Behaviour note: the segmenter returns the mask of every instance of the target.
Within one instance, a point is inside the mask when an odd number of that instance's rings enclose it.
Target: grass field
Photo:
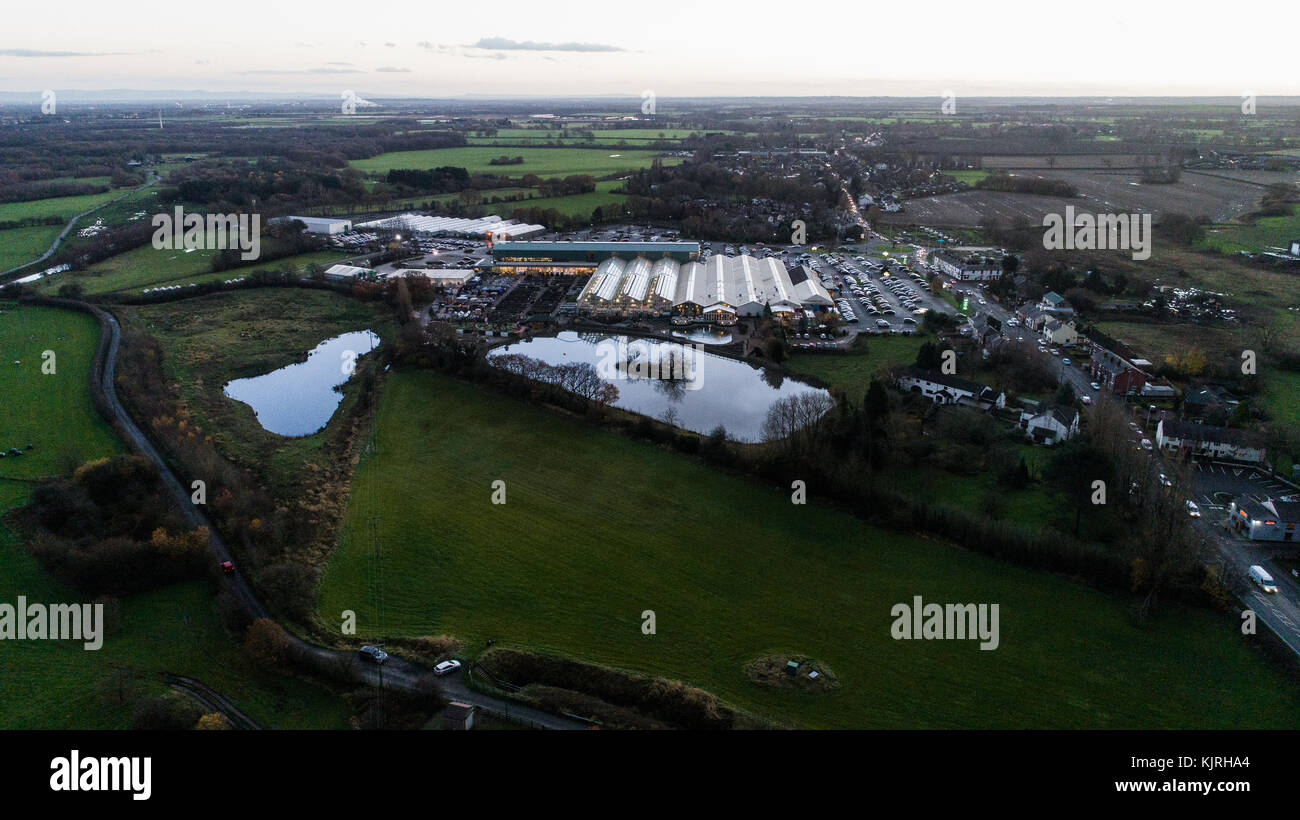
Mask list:
[[[471,174],[493,174],[516,177],[534,173],[542,178],[583,174],[602,176],[649,167],[658,155],[657,151],[562,148],[531,148],[467,147],[385,153],[371,158],[352,161],[352,166],[369,173],[384,174],[395,168],[430,168],[442,166],[464,167]],[[489,161],[503,155],[525,157],[522,165],[491,166]],[[663,165],[678,164],[682,159],[664,157]]]
[[[590,193],[576,194],[558,197],[532,198],[517,202],[499,204],[498,208],[508,214],[512,208],[531,208],[556,209],[568,215],[589,216],[595,208],[616,205],[620,206],[628,199],[625,194],[609,192],[613,187],[621,187],[623,180],[605,180],[596,183],[596,190]],[[485,198],[489,192],[484,192]]]
[[[960,549],[874,528],[818,505],[792,506],[785,490],[768,489],[708,469],[678,455],[430,373],[399,370],[390,377],[381,400],[375,449],[359,465],[339,546],[322,583],[317,611],[328,624],[344,609],[356,609],[363,634],[454,634],[475,652],[489,639],[675,678],[706,688],[733,704],[789,724],[811,727],[1290,727],[1300,724],[1294,690],[1244,646],[1233,620],[1205,612],[1169,608],[1144,627],[1133,625],[1127,603],[1062,579],[1020,569]],[[917,595],[933,602],[986,602],[1000,605],[1001,646],[982,652],[970,641],[893,641],[891,608]],[[802,653],[830,665],[843,685],[834,693],[814,695],[757,687],[742,672],[748,660],[777,652]],[[376,575],[367,520],[374,514],[383,551],[382,621],[374,603]],[[656,611],[657,635],[641,634],[641,612]],[[507,504],[491,504],[492,481],[506,481]]]
[[[123,291],[137,291],[147,287],[179,285],[205,281],[222,281],[243,276],[257,269],[279,270],[289,265],[301,272],[311,263],[328,265],[347,257],[346,252],[320,251],[267,261],[253,261],[239,267],[215,273],[211,272],[211,259],[220,251],[199,249],[193,251],[156,249],[149,244],[110,258],[94,265],[90,269],[56,275],[43,281],[39,290],[52,294],[65,284],[78,282],[89,296]],[[273,247],[273,241],[263,236],[261,245],[265,251]]]
[[[920,347],[930,336],[918,335],[893,335],[874,337],[860,335],[855,340],[850,354],[792,353],[784,366],[789,373],[815,376],[830,386],[844,391],[856,402],[860,402],[865,395],[872,379],[884,369],[896,365],[913,363]]]
[[[62,226],[53,225],[49,226],[37,226],[0,230],[0,272],[28,263],[37,258],[47,250],[62,230]]]
[[[254,668],[221,626],[207,582],[190,582],[128,597],[121,602],[121,624],[98,651],[85,651],[79,643],[46,641],[0,641],[0,729],[110,729],[130,726],[134,697],[161,694],[166,690],[156,673],[168,671],[198,678],[225,695],[262,725],[285,728],[346,728],[346,715],[341,701],[323,690]],[[94,410],[89,398],[89,369],[99,327],[88,315],[65,311],[0,303],[0,348],[6,353],[0,375],[0,444],[35,445],[25,456],[0,459],[0,514],[25,503],[34,485],[28,479],[58,474],[66,458],[93,459],[121,451],[120,443]],[[9,527],[0,522],[0,600],[11,604],[19,594],[39,603],[82,601],[82,596],[46,575]],[[48,348],[56,353],[54,374],[41,374],[41,353]],[[123,683],[115,673],[120,668],[129,671]]]
[[[1231,253],[1242,250],[1256,252],[1277,248],[1289,249],[1291,241],[1300,236],[1300,206],[1292,205],[1290,214],[1284,216],[1262,217],[1250,225],[1231,224],[1211,226],[1200,244],[1204,247],[1213,248],[1225,253]]]
[[[984,170],[976,169],[963,169],[961,170],[945,170],[941,172],[947,176],[951,176],[970,185],[972,185],[989,176],[989,172]]]
[[[105,193],[50,198],[38,200],[0,204],[0,221],[11,221],[32,218],[40,218],[59,215],[65,219],[70,219],[77,214],[107,202],[122,194],[124,190],[118,190]]]

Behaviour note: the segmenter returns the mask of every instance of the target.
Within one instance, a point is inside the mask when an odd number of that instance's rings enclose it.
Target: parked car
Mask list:
[[[383,664],[388,658],[388,653],[375,646],[365,645],[359,651],[359,655],[362,660],[377,664]]]
[[[1092,382],[1090,385],[1091,389],[1095,391],[1100,391],[1101,387],[1100,383],[1096,382]]]
[[[1201,512],[1198,505],[1195,501],[1188,499],[1186,503],[1187,510],[1190,517],[1198,518],[1201,517]]]
[[[1068,357],[1062,359],[1062,364],[1065,366],[1069,366],[1071,365],[1071,361]]]
[[[435,675],[442,676],[449,674],[457,670],[462,666],[459,660],[452,659],[438,663],[434,668]]]

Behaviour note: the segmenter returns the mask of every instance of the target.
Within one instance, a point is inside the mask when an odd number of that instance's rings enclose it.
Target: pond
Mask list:
[[[766,370],[745,362],[705,352],[702,347],[654,340],[565,331],[553,336],[537,336],[491,350],[488,355],[489,362],[508,354],[519,354],[553,365],[587,363],[595,366],[601,380],[614,385],[619,393],[613,405],[670,423],[680,428],[706,435],[722,425],[732,441],[756,442],[762,440],[762,429],[770,406],[779,399],[809,393],[828,396],[827,392],[774,370]]]
[[[380,338],[369,330],[348,333],[323,341],[308,353],[307,361],[292,364],[260,376],[233,380],[224,387],[225,395],[252,407],[261,426],[270,432],[285,436],[305,436],[321,430],[329,421],[343,397],[339,387],[348,381],[354,371],[356,360],[379,346]]]

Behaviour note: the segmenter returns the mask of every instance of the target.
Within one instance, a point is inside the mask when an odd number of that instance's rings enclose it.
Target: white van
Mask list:
[[[1263,592],[1268,593],[1276,593],[1278,590],[1271,575],[1259,565],[1251,565],[1248,570],[1248,575],[1254,583],[1258,585]]]

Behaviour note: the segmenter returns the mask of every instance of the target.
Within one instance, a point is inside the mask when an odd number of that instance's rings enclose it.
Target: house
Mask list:
[[[1175,389],[1169,385],[1146,383],[1141,388],[1139,393],[1142,397],[1154,400],[1157,399],[1173,399],[1176,395]]]
[[[1038,409],[1026,409],[1022,411],[1018,424],[1035,443],[1051,445],[1073,438],[1079,431],[1079,413],[1072,408],[1056,405]]]
[[[935,262],[940,271],[958,281],[988,281],[997,279],[1003,275],[1001,260],[990,257],[972,256],[961,258],[943,252],[935,254]]]
[[[939,404],[959,404],[984,409],[996,408],[1001,409],[1005,407],[1005,394],[979,383],[949,375],[912,366],[907,366],[896,371],[895,383],[900,391],[918,393]]]
[[[1074,309],[1063,296],[1054,291],[1050,291],[1042,297],[1039,303],[1043,310],[1052,314],[1063,315],[1074,314]]]
[[[1031,303],[1027,303],[1017,311],[1017,317],[1026,329],[1036,332],[1041,331],[1050,315],[1047,312],[1040,304]]]
[[[1063,320],[1054,317],[1047,318],[1043,326],[1042,333],[1045,340],[1054,345],[1073,345],[1079,342],[1083,337],[1077,331],[1075,324],[1072,320]]]
[[[1292,542],[1296,540],[1297,526],[1300,522],[1300,502],[1292,500],[1268,498],[1260,500],[1244,495],[1233,499],[1230,508],[1230,519],[1235,529],[1253,540]]]
[[[1253,463],[1265,462],[1266,449],[1260,436],[1248,431],[1164,418],[1157,424],[1156,445],[1167,453],[1189,455],[1214,459],[1225,459]]]
[[[476,709],[475,705],[454,701],[447,705],[443,713],[443,728],[450,730],[468,730],[472,728]]]
[[[1116,394],[1138,394],[1148,381],[1149,375],[1134,363],[1140,360],[1130,361],[1099,345],[1094,345],[1090,358],[1090,372],[1093,380],[1099,383]]]
[[[1188,392],[1183,401],[1184,417],[1203,420],[1216,418],[1222,420],[1239,404],[1239,400],[1228,391],[1221,387],[1212,385],[1204,385]]]

